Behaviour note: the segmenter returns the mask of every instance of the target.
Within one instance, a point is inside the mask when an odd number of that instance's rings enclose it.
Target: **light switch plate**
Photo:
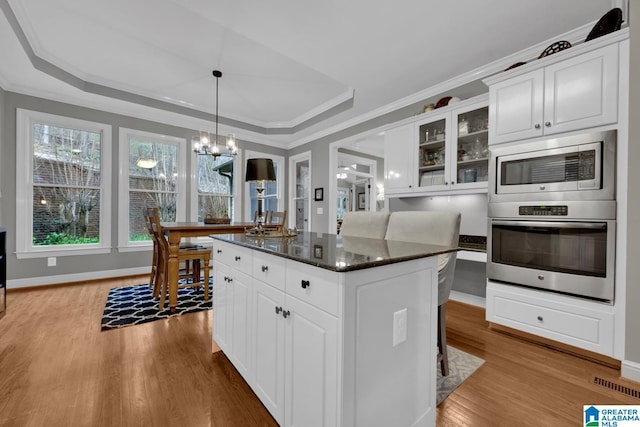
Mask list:
[[[48,257],[47,260],[47,266],[49,267],[56,266],[57,262],[57,258],[55,257]]]
[[[404,309],[394,312],[393,319],[393,347],[394,347],[407,340],[407,308]]]
[[[317,207],[317,213],[318,215],[322,215],[323,213],[323,207]]]

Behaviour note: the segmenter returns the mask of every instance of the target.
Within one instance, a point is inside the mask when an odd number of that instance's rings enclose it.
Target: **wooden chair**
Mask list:
[[[209,264],[211,256],[211,250],[201,246],[197,246],[193,248],[180,249],[177,256],[178,262],[190,261],[199,267],[193,268],[185,274],[181,274],[180,277],[186,279],[184,284],[179,285],[178,288],[204,286],[204,296],[205,300],[209,300],[209,273],[210,269]],[[159,310],[163,310],[167,294],[169,289],[168,272],[169,244],[163,232],[158,215],[152,215],[151,211],[146,212],[159,247],[158,256],[157,280],[160,297]],[[203,279],[200,277],[200,264],[204,273]]]
[[[153,246],[152,265],[149,280],[149,285],[153,290],[154,299],[158,297],[161,289],[161,284],[159,279],[160,259],[159,250],[160,252],[160,244],[155,235],[150,218],[154,218],[160,221],[158,208],[154,206],[148,206],[143,209],[143,215],[147,229],[152,238]],[[200,270],[200,264],[199,260],[193,260],[191,263],[187,260],[181,272],[181,277],[186,277],[192,275],[199,274]],[[180,243],[180,249],[194,249],[198,248],[203,249],[205,247],[186,242]]]
[[[270,211],[268,216],[266,220],[266,225],[274,225],[278,227],[275,227],[277,231],[281,231],[283,227],[286,227],[287,211],[285,210],[281,212],[277,211]]]
[[[390,216],[385,239],[392,240],[458,247],[461,214],[457,212],[411,211],[405,212],[393,212]],[[445,306],[448,301],[454,278],[456,259],[456,252],[438,255],[438,325],[437,329],[438,359],[442,375],[447,376],[449,372],[446,339]]]

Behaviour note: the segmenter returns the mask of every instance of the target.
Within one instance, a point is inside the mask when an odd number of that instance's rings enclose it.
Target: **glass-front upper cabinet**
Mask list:
[[[488,159],[489,155],[488,142],[488,106],[470,110],[471,111],[461,112],[456,114],[456,151],[454,154],[456,159],[455,166],[455,179],[458,184],[469,184],[482,182],[486,183],[488,179]]]
[[[448,127],[449,125],[448,120],[449,114],[430,117],[429,121],[418,125],[419,138],[418,159],[418,187],[436,187],[449,185],[449,175],[446,167],[447,155],[447,135],[450,134]]]
[[[455,194],[487,192],[488,172],[488,98],[485,94],[417,116],[412,123],[405,119],[405,123],[389,130],[385,134],[385,196],[400,197],[421,194]]]

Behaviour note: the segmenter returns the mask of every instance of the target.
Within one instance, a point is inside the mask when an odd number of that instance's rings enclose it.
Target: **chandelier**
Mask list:
[[[212,74],[216,79],[216,99],[215,122],[215,133],[212,137],[208,131],[201,131],[199,136],[192,137],[193,145],[193,151],[199,155],[210,155],[216,158],[222,155],[218,141],[218,93],[219,95],[218,86],[219,80],[222,76],[222,72],[218,70],[213,70]],[[237,149],[235,137],[234,133],[230,133],[227,138],[226,145],[227,154],[233,155],[237,155]],[[213,136],[214,138],[212,143],[211,139]]]

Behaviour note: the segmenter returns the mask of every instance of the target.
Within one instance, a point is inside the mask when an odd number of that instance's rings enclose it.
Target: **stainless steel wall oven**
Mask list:
[[[487,276],[491,280],[517,285],[537,288],[612,303],[614,299],[616,215],[615,188],[615,155],[616,149],[615,130],[535,142],[492,149],[489,180],[490,190]]]

